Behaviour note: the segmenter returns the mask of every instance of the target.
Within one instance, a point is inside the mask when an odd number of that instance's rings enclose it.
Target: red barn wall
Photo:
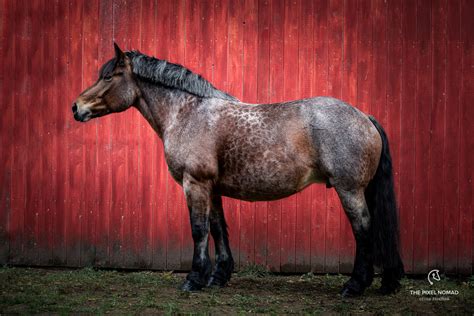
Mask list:
[[[399,200],[402,254],[408,273],[423,273],[435,267],[447,273],[471,274],[473,266],[473,197],[474,123],[473,54],[474,4],[468,0],[401,1],[397,0],[268,1],[246,0],[175,1],[153,0],[132,1],[120,0],[57,1],[3,0],[1,9],[0,222],[0,263],[32,265],[122,267],[185,270],[190,267],[192,248],[188,214],[180,187],[169,177],[160,140],[136,110],[101,118],[85,124],[75,122],[70,111],[71,103],[82,90],[96,80],[99,67],[113,55],[113,39],[125,49],[135,49],[184,65],[245,102],[274,102],[323,95],[338,97],[375,116],[384,126],[389,136],[395,169],[396,191]],[[314,185],[303,192],[281,201],[254,203],[226,199],[224,203],[233,253],[239,267],[251,263],[267,265],[276,271],[293,272],[350,272],[355,242],[334,190]]]

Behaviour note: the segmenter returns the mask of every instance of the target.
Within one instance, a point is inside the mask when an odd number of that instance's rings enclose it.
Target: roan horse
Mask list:
[[[376,120],[340,100],[328,97],[321,97],[274,104],[247,104],[216,88],[200,76],[181,66],[141,54],[137,51],[123,52],[115,43],[115,57],[102,66],[97,82],[81,93],[72,106],[75,120],[83,122],[111,113],[124,111],[133,106],[137,108],[163,141],[166,160],[171,175],[183,187],[190,215],[194,251],[192,269],[181,288],[186,291],[199,290],[206,286],[224,286],[229,280],[234,267],[221,200],[225,196],[250,201],[263,201],[284,198],[296,193],[313,183],[325,183],[327,187],[334,187],[352,226],[356,242],[356,252],[353,273],[340,292],[344,296],[359,296],[373,281],[374,265],[382,268],[381,294],[397,292],[404,271],[398,248],[398,224],[390,153],[386,134]],[[209,231],[214,239],[216,252],[216,263],[213,271],[208,252]]]

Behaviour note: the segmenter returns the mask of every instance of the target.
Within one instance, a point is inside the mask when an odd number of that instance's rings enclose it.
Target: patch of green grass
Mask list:
[[[230,301],[230,305],[238,307],[239,310],[243,312],[252,312],[255,308],[257,305],[258,300],[257,297],[251,294],[250,295],[240,294],[236,294],[234,295],[233,295]]]
[[[302,275],[285,276],[270,274],[266,268],[261,266],[249,266],[233,277],[228,287],[207,289],[196,293],[182,292],[177,289],[186,275],[169,272],[123,272],[88,268],[77,270],[62,270],[0,267],[0,314],[26,314],[45,313],[68,314],[81,313],[94,314],[115,313],[124,314],[233,314],[250,313],[283,314],[289,313],[306,314],[336,313],[349,314],[379,313],[398,314],[436,313],[441,314],[472,314],[474,310],[474,277],[459,279],[453,279],[443,276],[441,281],[430,286],[426,279],[418,279],[406,278],[402,280],[402,288],[399,293],[388,296],[380,296],[375,291],[380,285],[380,278],[376,277],[373,284],[361,298],[342,299],[338,293],[344,282],[350,278],[346,275],[320,275],[309,273]],[[417,297],[410,294],[410,290],[429,289],[459,290],[459,295],[451,296],[449,301],[422,301]]]
[[[339,301],[341,302],[337,302],[334,306],[334,310],[339,313],[344,314],[346,314],[351,310],[352,304],[349,303],[344,301]]]
[[[16,268],[1,268],[0,273],[0,312],[4,311],[24,313],[50,312],[65,313],[75,312],[94,313],[100,313],[117,309],[143,309],[147,307],[160,307],[164,310],[174,310],[173,305],[161,306],[155,304],[157,290],[161,287],[175,286],[179,279],[171,272],[156,273],[152,272],[140,272],[120,273],[116,271],[104,271],[87,268],[76,270],[48,270]]]
[[[262,265],[253,264],[249,264],[240,269],[237,275],[241,277],[264,278],[270,276],[270,272],[268,268]]]
[[[179,313],[179,307],[177,303],[175,302],[169,302],[161,304],[161,306],[164,311],[166,315],[174,315]]]
[[[465,282],[468,287],[473,288],[474,288],[474,275],[472,276],[468,279],[465,281],[467,282]]]

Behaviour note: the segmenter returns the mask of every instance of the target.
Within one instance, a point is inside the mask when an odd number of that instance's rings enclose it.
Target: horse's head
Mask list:
[[[85,122],[93,118],[103,116],[110,113],[119,112],[126,110],[135,102],[138,96],[139,90],[135,82],[132,70],[132,66],[130,58],[114,43],[115,51],[115,57],[103,65],[100,71],[98,80],[93,85],[82,92],[72,106],[74,117],[77,121]]]

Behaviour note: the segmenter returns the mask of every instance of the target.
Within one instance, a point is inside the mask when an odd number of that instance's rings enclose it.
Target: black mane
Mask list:
[[[180,65],[169,62],[145,55],[137,51],[126,52],[127,56],[131,59],[134,73],[140,77],[169,87],[179,89],[203,98],[216,98],[233,101],[239,101],[236,98],[216,88],[209,82],[201,76]],[[107,68],[115,67],[115,63],[111,60],[109,65],[104,65],[101,72],[106,72]]]

